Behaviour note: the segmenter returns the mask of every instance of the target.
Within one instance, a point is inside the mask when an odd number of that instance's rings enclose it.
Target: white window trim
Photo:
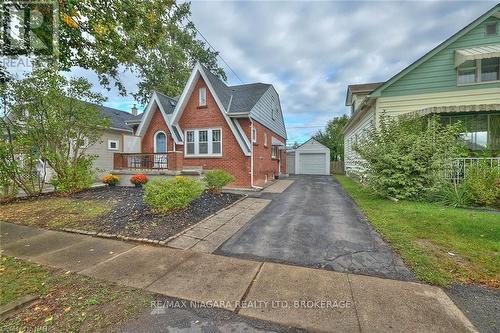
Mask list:
[[[154,153],[158,153],[157,148],[157,143],[156,139],[158,134],[162,133],[164,134],[166,139],[165,141],[166,149],[165,153],[168,152],[168,138],[167,134],[163,131],[160,130],[160,131],[155,132],[154,136],[153,137],[153,143],[154,147],[153,151]]]
[[[200,87],[198,91],[199,99],[199,106],[205,106],[207,105],[207,101],[206,88],[204,87]],[[203,91],[203,95],[204,99],[202,99],[202,93]]]
[[[264,146],[267,147],[268,145],[268,136],[266,131],[264,134]]]
[[[484,81],[482,81],[481,74],[482,69],[481,66],[481,59],[476,59],[476,65],[475,67],[476,71],[475,76],[476,80],[475,82],[467,83],[459,83],[459,67],[456,68],[456,78],[457,86],[466,86],[483,84],[498,83],[500,82],[500,80]],[[472,67],[468,68],[470,69],[474,68]],[[467,68],[463,68],[463,69],[467,69]]]
[[[278,159],[279,151],[279,147],[277,146],[272,146],[271,153],[271,158],[274,159]],[[278,154],[275,154],[276,153]]]
[[[257,143],[257,131],[256,127],[252,127],[252,143]]]
[[[222,128],[216,127],[214,128],[202,128],[186,129],[184,133],[185,137],[184,150],[184,156],[187,158],[195,157],[199,158],[210,157],[222,157],[223,147],[223,135]],[[208,149],[208,154],[199,154],[199,131],[207,131]],[[213,130],[220,130],[220,144],[221,152],[217,154],[212,153],[213,148],[212,133]],[[188,143],[187,138],[188,138],[187,133],[191,131],[195,132],[194,133],[194,154],[187,154],[187,145]]]
[[[109,139],[108,140],[108,150],[118,151],[119,149],[119,140]],[[112,143],[116,143],[116,148],[112,148],[111,145]]]

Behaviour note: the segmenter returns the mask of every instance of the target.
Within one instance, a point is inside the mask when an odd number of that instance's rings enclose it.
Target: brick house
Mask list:
[[[228,86],[198,62],[194,68],[180,97],[174,98],[155,92],[143,113],[126,122],[134,130],[134,136],[129,138],[128,148],[122,153],[115,153],[114,170],[142,169],[153,170],[161,174],[179,174],[197,172],[213,169],[224,169],[235,177],[232,187],[258,187],[284,173],[286,169],[286,131],[278,94],[272,85],[259,83],[232,86]]]

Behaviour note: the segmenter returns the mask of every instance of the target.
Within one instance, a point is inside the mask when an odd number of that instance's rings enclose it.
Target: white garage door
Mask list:
[[[299,160],[299,164],[300,168],[299,169],[300,174],[312,174],[323,175],[325,174],[326,158],[326,153],[300,153]]]

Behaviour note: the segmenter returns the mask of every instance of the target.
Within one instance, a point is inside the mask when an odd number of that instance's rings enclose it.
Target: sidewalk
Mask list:
[[[0,244],[3,254],[27,259],[31,261],[130,286],[144,289],[161,294],[229,309],[245,316],[314,331],[372,332],[376,331],[445,332],[470,332],[476,329],[440,288],[427,285],[285,265],[245,260],[171,248],[140,245],[119,241],[38,229],[0,222]]]

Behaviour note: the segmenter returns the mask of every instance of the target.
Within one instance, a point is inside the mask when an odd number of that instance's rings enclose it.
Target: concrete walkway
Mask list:
[[[221,245],[241,228],[265,207],[271,202],[271,200],[251,198],[247,198],[224,210],[196,224],[165,244],[168,246],[174,248],[186,250],[189,249],[199,252],[212,253]]]
[[[119,241],[38,229],[0,222],[1,246],[4,254],[23,258],[38,263],[154,292],[165,295],[224,308],[249,317],[313,331],[370,332],[402,331],[417,332],[471,332],[476,330],[469,321],[440,288],[417,283],[397,281],[358,275],[232,258],[197,252],[129,243]]]

